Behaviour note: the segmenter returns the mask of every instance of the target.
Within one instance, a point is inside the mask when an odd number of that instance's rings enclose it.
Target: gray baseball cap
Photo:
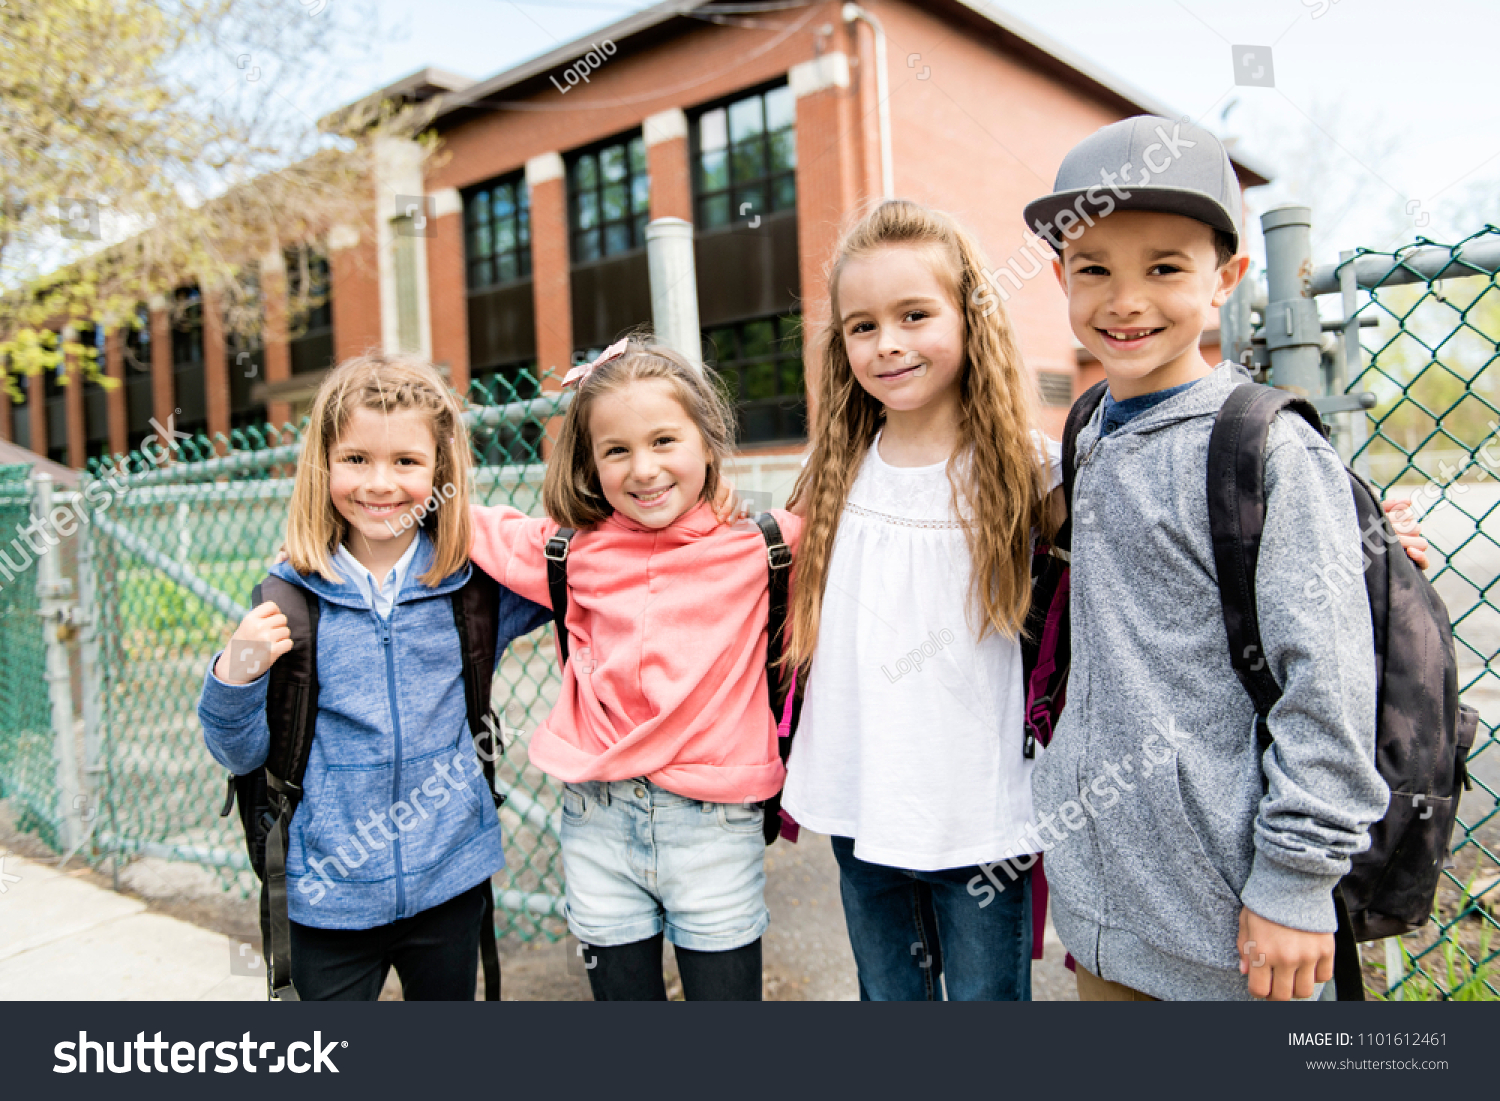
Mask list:
[[[1187,216],[1231,235],[1238,250],[1241,237],[1239,218],[1241,196],[1236,175],[1224,145],[1209,132],[1188,122],[1144,114],[1106,126],[1076,145],[1064,159],[1057,173],[1054,192],[1028,204],[1023,214],[1029,227],[1060,251],[1065,237],[1077,238],[1071,227],[1119,210],[1153,211]]]

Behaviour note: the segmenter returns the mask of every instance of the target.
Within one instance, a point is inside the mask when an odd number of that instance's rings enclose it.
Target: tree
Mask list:
[[[0,383],[15,391],[13,372],[32,374],[57,367],[70,349],[92,378],[99,372],[80,346],[65,350],[57,336],[66,325],[127,324],[138,304],[192,282],[220,303],[229,333],[253,338],[259,325],[257,282],[259,258],[317,237],[335,225],[371,225],[370,152],[379,139],[417,134],[422,120],[413,109],[369,100],[318,122],[313,104],[345,52],[369,38],[357,28],[374,22],[331,0],[22,0],[7,0],[0,8],[0,297]],[[303,279],[300,294],[313,293],[313,281]],[[294,313],[317,303],[292,302]]]

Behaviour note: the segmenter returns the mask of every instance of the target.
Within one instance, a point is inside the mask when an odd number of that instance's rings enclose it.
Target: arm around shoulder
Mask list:
[[[509,506],[472,506],[473,534],[471,557],[474,562],[508,589],[530,601],[550,608],[544,550],[546,542],[559,528],[551,519],[530,517]]]

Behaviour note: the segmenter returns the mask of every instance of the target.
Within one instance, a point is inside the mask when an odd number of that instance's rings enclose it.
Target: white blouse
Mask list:
[[[1024,692],[1020,644],[992,633],[976,642],[967,543],[953,508],[946,463],[906,468],[889,466],[880,456],[878,435],[849,494],[833,548],[805,702],[788,767],[783,805],[799,823],[816,832],[855,838],[855,855],[868,862],[916,870],[957,868],[1026,854],[1023,830],[1032,817],[1031,774],[1035,761],[1022,757]],[[1045,441],[1054,487],[1061,482],[1061,445],[1037,434],[1038,447]]]

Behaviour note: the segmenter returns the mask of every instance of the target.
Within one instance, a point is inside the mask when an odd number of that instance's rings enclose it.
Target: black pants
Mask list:
[[[377,1000],[391,966],[398,971],[405,1000],[470,1000],[475,999],[484,895],[491,887],[487,880],[451,899],[413,916],[367,930],[327,930],[290,922],[291,971],[294,984],[302,1000]]]
[[[596,1001],[667,1001],[662,965],[664,936],[660,933],[643,941],[613,947],[581,946],[593,995]],[[762,999],[762,944],[759,938],[747,946],[722,952],[696,951],[674,946],[686,1001],[758,1001]]]

